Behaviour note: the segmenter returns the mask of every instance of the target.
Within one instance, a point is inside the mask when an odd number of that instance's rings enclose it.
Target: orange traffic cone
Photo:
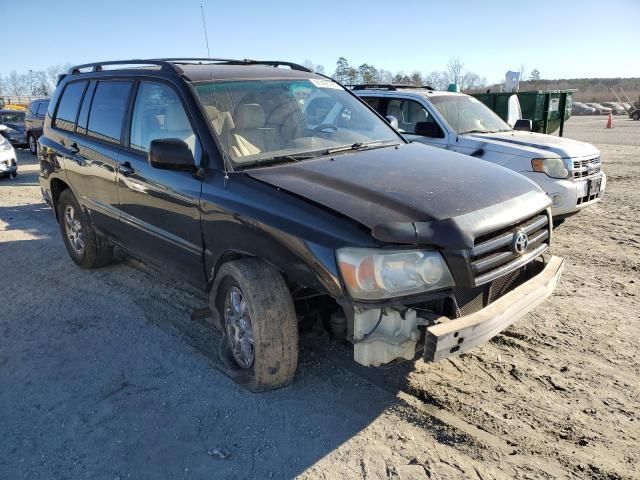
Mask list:
[[[609,113],[607,123],[605,128],[607,129],[611,129],[612,127],[612,113]]]

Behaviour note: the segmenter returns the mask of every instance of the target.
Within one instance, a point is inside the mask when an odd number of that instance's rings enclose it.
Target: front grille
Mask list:
[[[601,160],[599,156],[594,158],[582,160],[573,160],[573,168],[572,175],[574,180],[579,180],[588,178],[600,173],[601,171]]]
[[[472,288],[457,287],[453,289],[453,293],[457,309],[447,314],[457,318],[475,313],[479,311],[522,284],[540,272],[544,267],[544,263],[540,261],[532,261],[526,265],[510,272],[484,285]]]
[[[540,213],[512,226],[482,236],[476,239],[474,246],[469,252],[469,256],[475,285],[480,286],[492,281],[525,265],[545,251],[549,245],[550,233],[552,228],[547,212]],[[520,232],[524,232],[528,238],[528,244],[523,252],[516,252],[514,245],[514,237]]]

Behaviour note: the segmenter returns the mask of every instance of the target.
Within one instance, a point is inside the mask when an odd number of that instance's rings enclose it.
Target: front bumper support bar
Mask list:
[[[485,342],[505,329],[522,316],[526,314],[551,295],[559,280],[564,266],[564,259],[553,255],[542,271],[532,278],[478,312],[429,327],[426,331],[424,355],[424,360],[435,362],[466,351]]]

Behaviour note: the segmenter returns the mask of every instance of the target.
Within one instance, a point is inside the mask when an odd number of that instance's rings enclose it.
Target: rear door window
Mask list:
[[[77,126],[77,132],[86,135],[87,133],[87,125],[89,113],[89,109],[91,105],[91,103],[96,86],[96,82],[92,81],[89,85],[84,96],[78,117]]]
[[[89,114],[87,135],[108,142],[120,143],[132,82],[126,81],[103,81],[98,83],[94,93]]]
[[[87,84],[86,80],[67,84],[65,88],[59,103],[54,121],[54,127],[67,131],[73,132],[75,130],[75,126],[78,110],[83,93]]]

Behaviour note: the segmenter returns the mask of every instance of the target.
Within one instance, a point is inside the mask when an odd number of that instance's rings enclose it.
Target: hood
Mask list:
[[[479,148],[496,151],[529,158],[547,158],[552,157],[575,158],[599,155],[599,150],[591,144],[556,136],[530,132],[514,131],[480,134],[466,134],[461,136],[472,139],[480,143]]]
[[[384,242],[436,244],[445,248],[466,248],[473,245],[473,238],[489,231],[509,225],[540,211],[549,205],[549,200],[536,184],[511,170],[463,155],[417,143],[338,155],[293,163],[247,170],[249,176],[305,198],[350,218],[371,229],[374,237]]]

